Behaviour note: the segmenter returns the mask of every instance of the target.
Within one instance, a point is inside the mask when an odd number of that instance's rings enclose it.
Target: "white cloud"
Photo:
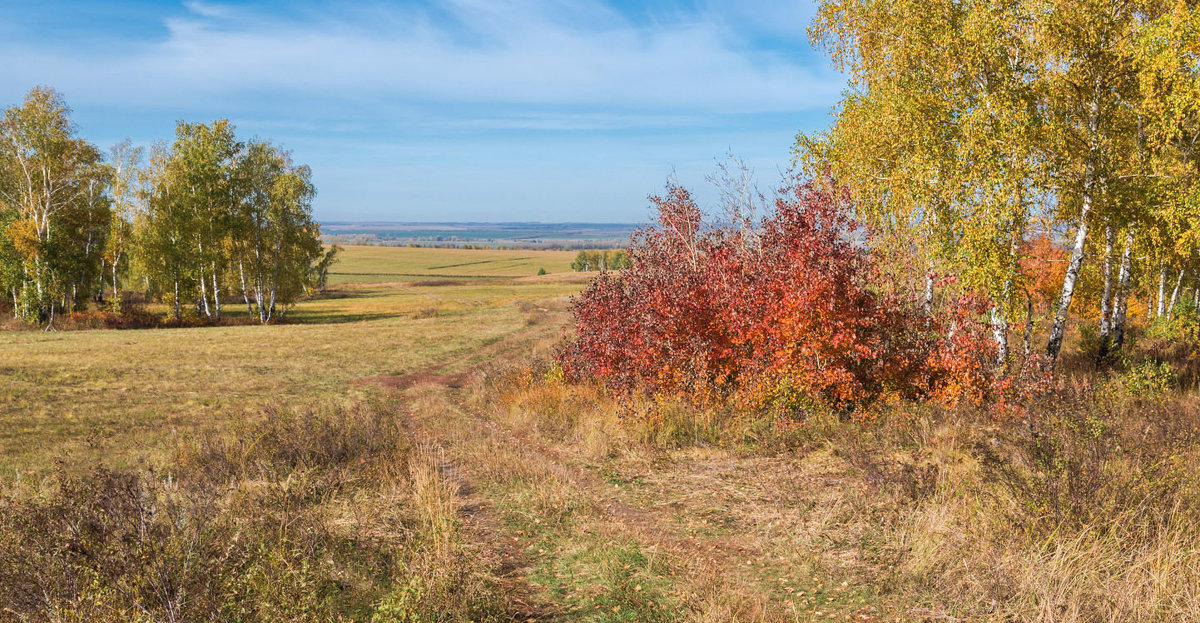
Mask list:
[[[788,159],[795,130],[822,124],[844,81],[803,44],[811,5],[803,1],[747,0],[738,3],[699,0],[700,11],[637,7],[624,14],[597,0],[430,0],[426,9],[348,1],[334,10],[326,1],[269,13],[240,4],[193,1],[153,30],[141,14],[136,37],[129,28],[56,31],[44,26],[46,15],[0,25],[0,103],[16,103],[33,84],[54,85],[74,107],[84,135],[104,146],[128,136],[145,141],[170,137],[175,119],[233,118],[242,136],[265,136],[294,151],[298,160],[313,165],[321,219],[636,220],[645,216],[645,193],[656,190],[670,171],[703,195],[712,158],[730,149],[754,163],[765,181]]]
[[[821,109],[834,102],[843,83],[840,75],[804,66],[801,59],[756,52],[727,28],[728,15],[638,25],[597,2],[489,2],[462,0],[446,5],[444,15],[377,7],[333,15],[305,14],[302,19],[277,17],[221,4],[191,2],[186,15],[168,20],[166,38],[112,51],[47,48],[37,40],[0,43],[1,82],[11,85],[53,84],[74,100],[95,104],[141,104],[154,107],[259,103],[256,98],[280,99],[285,108],[312,101],[376,108],[413,102],[539,108],[572,107],[665,114],[729,114]],[[800,38],[807,23],[792,25]]]

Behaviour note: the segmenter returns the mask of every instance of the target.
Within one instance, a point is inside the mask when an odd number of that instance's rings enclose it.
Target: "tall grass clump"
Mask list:
[[[328,404],[292,410],[269,407],[248,415],[227,431],[181,442],[166,465],[138,470],[95,469],[82,474],[60,473],[45,483],[9,482],[0,501],[0,620],[29,621],[361,621],[478,620],[495,616],[485,570],[474,569],[455,515],[454,495],[427,466],[427,459],[411,452],[402,426],[385,403]]]

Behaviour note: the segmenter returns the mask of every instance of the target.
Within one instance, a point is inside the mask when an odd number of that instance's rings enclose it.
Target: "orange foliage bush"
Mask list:
[[[665,195],[650,198],[659,211],[656,223],[635,233],[629,250],[633,267],[597,278],[573,303],[576,336],[559,350],[558,362],[572,378],[598,378],[615,391],[680,396],[699,403],[733,400],[742,406],[789,415],[815,408],[861,413],[884,397],[948,402],[983,399],[989,385],[993,347],[975,317],[983,311],[980,301],[965,297],[936,318],[925,315],[916,303],[875,287],[879,274],[866,245],[867,233],[849,214],[846,199],[799,178],[783,191],[772,213],[751,230],[727,226],[705,226],[701,212],[686,189],[670,184]]]

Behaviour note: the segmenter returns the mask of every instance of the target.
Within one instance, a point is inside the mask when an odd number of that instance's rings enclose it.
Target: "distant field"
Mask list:
[[[327,295],[299,303],[282,325],[115,331],[0,331],[0,474],[45,469],[60,459],[75,464],[99,460],[119,464],[161,451],[179,432],[224,426],[243,411],[268,402],[285,406],[354,398],[364,391],[355,381],[378,374],[403,374],[435,363],[469,358],[482,347],[524,328],[530,312],[522,311],[529,302],[565,297],[579,290],[586,275],[566,274],[574,252],[486,251],[349,246],[333,273]],[[234,302],[226,307],[231,316],[245,310]],[[541,267],[560,276],[533,277]]]
[[[551,274],[569,272],[571,263],[577,253],[573,251],[438,249],[378,246],[345,246],[339,262],[331,269],[330,284],[355,283],[380,283],[435,279],[510,278],[534,276],[542,269]]]

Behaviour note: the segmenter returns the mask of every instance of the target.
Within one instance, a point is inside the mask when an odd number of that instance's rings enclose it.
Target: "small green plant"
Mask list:
[[[548,274],[547,273],[547,271],[543,268],[545,267],[539,267],[537,274],[539,276]]]
[[[410,576],[407,580],[401,582],[376,605],[372,614],[372,621],[376,623],[418,623],[423,620],[419,612],[419,605],[426,594],[426,589],[417,576]]]
[[[1146,329],[1146,337],[1153,341],[1164,342],[1192,341],[1196,339],[1198,326],[1197,310],[1190,301],[1181,301],[1175,305],[1169,314],[1156,318]]]
[[[1170,364],[1166,362],[1157,362],[1151,359],[1145,359],[1135,363],[1126,362],[1126,371],[1120,375],[1119,381],[1128,393],[1137,398],[1156,398],[1162,396],[1165,392],[1176,384],[1177,376]]]

